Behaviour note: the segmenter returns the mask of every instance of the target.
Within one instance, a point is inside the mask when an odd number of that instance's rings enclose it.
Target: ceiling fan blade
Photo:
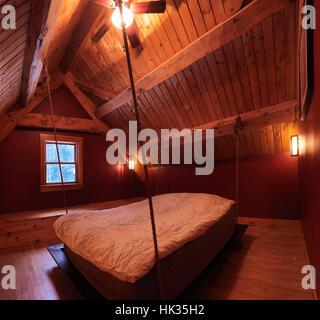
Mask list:
[[[109,29],[112,25],[112,22],[110,18],[109,18],[96,33],[91,39],[94,43],[96,43],[100,41],[101,39]]]
[[[89,1],[99,5],[109,8],[112,8],[113,6],[114,1],[112,0],[91,0]]]
[[[140,42],[136,29],[135,23],[134,22],[131,26],[126,29],[127,31],[127,35],[132,48],[134,49],[140,46],[141,46]]]
[[[131,5],[131,9],[134,14],[147,14],[158,13],[162,13],[165,11],[166,7],[166,1],[164,0],[160,1],[154,1],[140,2],[134,3]]]

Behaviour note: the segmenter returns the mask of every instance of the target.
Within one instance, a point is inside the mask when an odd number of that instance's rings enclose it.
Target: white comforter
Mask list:
[[[133,282],[147,274],[155,264],[154,249],[148,202],[144,200],[139,202],[111,209],[74,213],[59,218],[54,225],[57,236],[74,252],[101,269],[124,281]],[[177,194],[164,194],[153,198],[160,259],[164,258],[180,248],[185,244],[195,239],[204,233],[219,219],[228,212],[234,203],[232,200],[225,199],[215,195],[205,194],[197,194],[179,193]]]

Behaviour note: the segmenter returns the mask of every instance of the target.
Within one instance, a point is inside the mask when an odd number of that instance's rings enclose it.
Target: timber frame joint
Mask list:
[[[238,137],[242,131],[245,127],[246,125],[244,121],[243,122],[240,115],[240,113],[236,119],[234,127],[234,132]]]

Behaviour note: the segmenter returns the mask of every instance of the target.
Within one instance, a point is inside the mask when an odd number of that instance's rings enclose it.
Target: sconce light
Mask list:
[[[291,136],[291,156],[298,156],[299,152],[299,144],[298,137],[296,134],[295,136]]]
[[[129,170],[134,170],[135,166],[135,161],[133,160],[129,160]]]

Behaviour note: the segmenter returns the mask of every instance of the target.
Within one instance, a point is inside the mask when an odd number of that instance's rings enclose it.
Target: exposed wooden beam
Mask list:
[[[23,108],[16,111],[10,112],[3,116],[0,120],[0,142],[2,142],[15,128],[18,122],[23,119],[26,115],[39,105],[48,95],[45,86],[38,88],[37,92],[32,100]],[[50,86],[52,90],[58,88],[62,83],[61,78],[55,73],[50,80]]]
[[[227,20],[219,24],[186,47],[162,64],[136,82],[136,90],[138,96],[187,67],[204,56],[217,49],[229,42],[235,39],[249,30],[254,26],[276,12],[282,9],[294,0],[254,0]],[[128,102],[132,99],[131,89],[128,88],[114,98],[98,108],[96,113],[98,117],[102,117],[107,114]]]
[[[93,33],[94,30],[98,23],[100,23],[105,17],[108,11],[103,7],[95,3],[91,0],[89,0],[83,15],[73,33],[72,37],[66,50],[63,58],[60,65],[60,69],[63,73],[67,73],[73,61],[77,56],[86,42]]]
[[[116,95],[115,93],[103,90],[102,89],[93,87],[86,84],[80,81],[76,80],[75,81],[75,82],[80,89],[88,93],[90,93],[102,99],[107,101],[115,97]]]
[[[295,70],[296,68],[295,77],[295,93],[298,100],[299,98],[300,93],[299,90],[299,85],[300,87],[299,80],[300,80],[298,75],[301,71],[299,67],[299,57],[300,53],[299,51],[300,45],[300,41],[301,33],[304,31],[301,26],[302,26],[302,8],[305,3],[305,0],[297,0],[295,5],[296,13],[296,17],[297,15],[296,21],[297,25],[295,27],[296,32],[294,33],[296,34],[295,39],[295,51],[296,49],[295,56]]]
[[[76,131],[94,133],[101,133],[101,131],[97,129],[96,122],[93,120],[78,118],[58,116],[55,116],[55,126],[57,129],[69,131]],[[17,126],[23,127],[36,128],[44,128],[48,129],[53,128],[52,124],[51,115],[49,114],[29,113],[22,119],[17,122]]]
[[[296,100],[292,100],[279,104],[240,114],[241,119],[244,125],[243,131],[252,128],[261,128],[272,125],[279,124],[285,122],[291,122],[295,120],[295,109],[298,104]],[[234,126],[236,122],[238,115],[236,116],[230,117],[216,121],[210,122],[190,129],[194,132],[194,129],[215,129],[214,136],[216,138],[230,135],[234,135]],[[139,160],[135,167],[135,171],[138,177],[143,181],[144,177],[143,168]],[[158,146],[159,150],[159,154],[161,154],[161,148],[159,139],[154,140],[154,142]],[[157,131],[159,138],[161,133],[160,131]],[[170,140],[175,136],[173,135],[169,137]],[[149,164],[150,167],[154,166],[153,164]],[[180,133],[178,137],[181,137]]]
[[[261,127],[283,122],[294,121],[295,117],[295,109],[297,106],[297,100],[292,100],[279,104],[259,109],[245,113],[239,115],[245,127]],[[238,115],[207,123],[194,128],[192,129],[215,129],[215,137],[216,137],[234,134],[234,126],[236,122]]]
[[[196,127],[189,128],[192,132],[196,129],[200,129],[204,130],[209,129],[215,129],[214,134],[215,138],[234,134],[234,126],[239,115],[245,128],[243,129],[256,127],[257,128],[264,127],[269,125],[278,124],[282,122],[289,122],[295,120],[295,109],[297,106],[297,100],[292,100],[279,104],[255,110],[238,115],[214,121],[206,123]],[[169,139],[171,139],[178,136],[181,137],[180,130],[177,134],[169,135]],[[156,130],[159,138],[161,135],[161,130]],[[157,144],[161,142],[158,139],[153,142]]]
[[[107,124],[104,123],[96,117],[95,113],[96,107],[94,103],[83,93],[75,83],[75,82],[71,74],[69,72],[65,75],[60,74],[65,84],[74,96],[79,102],[92,119],[96,122],[97,127],[103,132],[107,132],[110,129]]]
[[[25,55],[21,89],[21,96],[23,104],[28,104],[33,99],[41,73],[43,67],[43,63],[46,56],[56,22],[61,8],[62,0],[33,0],[31,3],[31,11],[29,23],[27,47]]]

